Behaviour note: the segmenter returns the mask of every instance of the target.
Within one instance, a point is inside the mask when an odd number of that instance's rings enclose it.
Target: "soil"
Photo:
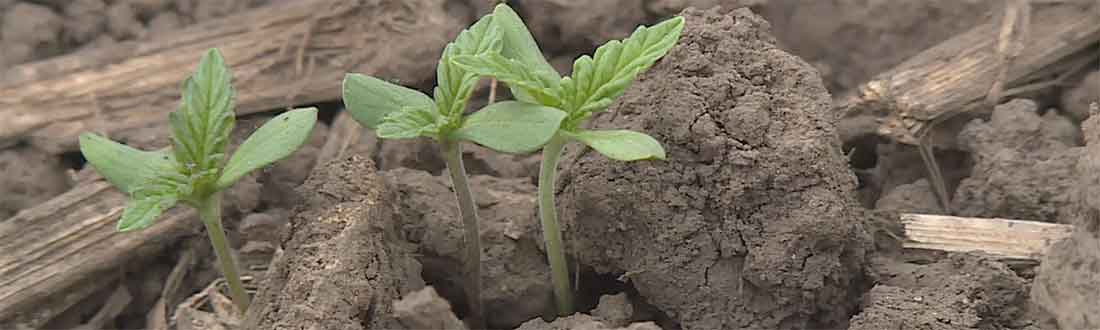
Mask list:
[[[1018,328],[1029,325],[1029,321],[1021,318],[1025,317],[1028,294],[1026,282],[1004,264],[996,260],[969,254],[953,254],[947,258],[928,265],[895,264],[877,269],[879,282],[862,299],[862,311],[851,319],[850,330],[901,329],[991,329]]]
[[[534,200],[535,186],[525,179],[505,179],[486,176],[472,176],[470,180],[481,221],[483,297],[488,326],[495,328],[513,328],[521,323],[552,311],[552,289],[549,278],[549,269],[540,250],[541,240],[537,235],[538,221],[533,211],[536,205]],[[400,227],[410,242],[418,245],[418,258],[424,266],[424,278],[454,304],[461,315],[466,310],[464,294],[461,285],[461,266],[465,259],[462,253],[463,229],[448,177],[434,176],[427,172],[401,168],[386,171],[383,175],[399,199]]]
[[[682,13],[687,21],[679,44],[643,76],[607,112],[597,115],[590,126],[641,130],[663,142],[668,154],[668,161],[614,162],[594,152],[573,150],[564,157],[559,207],[570,246],[583,264],[591,265],[600,273],[626,274],[642,296],[686,329],[755,328],[833,328],[843,326],[855,308],[865,275],[870,238],[858,221],[854,196],[855,178],[847,167],[829,110],[830,98],[815,71],[806,63],[776,47],[765,20],[744,8],[725,15],[716,9],[705,11],[689,9]]]
[[[1075,225],[1075,231],[1069,239],[1057,243],[1043,259],[1031,290],[1033,300],[1050,328],[1071,329],[1100,328],[1100,320],[1096,317],[1100,312],[1100,284],[1100,244],[1100,174],[1100,118],[1094,115],[1100,110],[1095,108],[1082,126],[1086,146],[1074,167],[1078,175],[1069,192],[1073,205],[1068,214],[1068,223]]]
[[[962,180],[954,196],[953,203],[957,214],[964,216],[994,218],[1024,219],[1051,222],[1063,221],[1068,210],[1073,204],[1070,198],[1071,188],[1078,179],[1073,170],[1080,153],[1077,138],[1080,134],[1076,125],[1064,125],[1066,119],[1052,111],[1041,117],[1036,103],[1030,100],[1018,99],[996,107],[989,121],[976,120],[967,125],[959,135],[959,140],[963,150],[969,152],[975,164],[970,177]]]
[[[303,329],[317,327],[328,329],[393,329],[401,326],[393,315],[391,302],[425,285],[420,277],[420,264],[412,258],[410,245],[404,244],[397,226],[393,194],[374,171],[370,160],[354,156],[324,166],[317,171],[299,188],[304,200],[291,218],[289,232],[280,244],[286,251],[273,261],[264,286],[250,308],[243,325],[243,329]]]
[[[556,69],[568,74],[575,56],[691,6],[681,42],[626,92],[608,111],[594,116],[591,127],[632,129],[652,135],[666,146],[668,161],[614,162],[576,143],[567,148],[556,190],[580,313],[556,318],[534,198],[539,155],[503,155],[467,143],[463,155],[481,215],[485,305],[492,329],[701,329],[746,328],[791,329],[1069,329],[1100,328],[1100,268],[1100,188],[1100,120],[1089,116],[1088,103],[1100,101],[1100,72],[1082,72],[1054,88],[1006,102],[990,112],[957,118],[938,127],[934,146],[957,215],[1046,221],[1076,225],[1072,238],[1056,244],[1036,268],[1007,264],[980,254],[902,251],[904,229],[896,213],[946,214],[933,193],[916,148],[873,136],[874,118],[838,118],[831,103],[874,75],[1003,11],[1002,1],[771,0],[512,1]],[[320,124],[304,148],[282,162],[249,176],[226,194],[226,225],[244,271],[259,289],[246,320],[225,313],[226,300],[214,292],[207,303],[215,309],[176,316],[218,329],[243,324],[245,329],[374,329],[463,328],[467,312],[461,278],[462,228],[448,177],[435,145],[426,139],[380,141],[367,131],[345,157],[325,165],[315,162],[328,137],[328,124]],[[149,40],[204,21],[283,0],[0,0],[0,71],[15,65],[131,41]],[[22,145],[0,150],[0,220],[42,203],[93,175],[77,154],[56,155]],[[178,251],[135,263],[123,280],[134,299],[105,326],[144,328],[171,272],[184,254]],[[176,244],[194,253],[184,285],[168,301],[168,311],[219,276],[204,236]],[[88,325],[114,289],[95,293],[48,324],[52,329]],[[448,19],[471,21],[491,8],[489,0],[445,1]],[[145,150],[165,145],[164,132],[144,132],[117,138]],[[239,118],[235,144],[272,115],[268,113]],[[418,55],[389,69],[394,74],[433,66]],[[320,104],[327,123],[341,104]],[[484,105],[486,81],[470,104]],[[406,11],[402,5],[379,5],[380,10]]]
[[[394,315],[407,329],[451,329],[458,330],[467,329],[464,323],[456,317],[451,308],[450,303],[441,297],[432,287],[428,286],[405,296],[401,299],[394,302]]]

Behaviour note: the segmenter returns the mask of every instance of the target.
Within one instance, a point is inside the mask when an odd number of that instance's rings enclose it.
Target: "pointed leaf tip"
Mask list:
[[[231,157],[224,168],[216,186],[218,190],[223,190],[231,186],[242,177],[255,170],[271,164],[290,155],[305,143],[316,123],[318,110],[314,108],[292,110],[279,115],[267,122],[246,139]]]
[[[343,98],[346,109],[352,117],[363,126],[372,129],[377,129],[387,115],[399,111],[405,107],[420,107],[435,108],[434,102],[428,95],[406,87],[390,83],[374,77],[349,72],[345,77],[342,84]]]
[[[663,160],[667,157],[665,151],[657,140],[650,136],[643,133],[627,130],[584,130],[576,132],[568,132],[567,135],[578,140],[611,159],[622,161],[632,161],[650,159],[658,159]]]
[[[82,154],[90,165],[109,182],[118,189],[128,194],[133,192],[147,181],[162,172],[172,170],[175,165],[175,158],[168,151],[142,151],[92,133],[82,133],[79,138],[79,146]]]

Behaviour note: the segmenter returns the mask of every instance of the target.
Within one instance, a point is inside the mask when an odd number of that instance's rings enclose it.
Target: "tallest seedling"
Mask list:
[[[485,321],[481,298],[481,254],[477,208],[469,187],[462,160],[461,141],[473,142],[500,152],[515,153],[528,153],[536,151],[554,135],[566,114],[557,109],[536,104],[511,101],[492,103],[468,116],[464,114],[468,100],[479,80],[479,75],[454,64],[452,59],[462,56],[500,55],[502,31],[493,23],[493,15],[486,15],[458,35],[455,41],[446,46],[437,67],[437,86],[434,90],[434,99],[418,91],[386,82],[376,78],[359,74],[347,74],[343,83],[343,98],[348,111],[356,121],[373,130],[383,139],[431,138],[439,144],[451,178],[464,228],[465,260],[465,290],[474,329],[483,329]]]
[[[230,158],[225,157],[229,136],[235,125],[234,92],[230,84],[231,75],[218,51],[211,49],[202,59],[195,73],[184,82],[183,97],[178,109],[169,115],[173,143],[170,150],[141,151],[91,133],[80,136],[80,150],[93,168],[115,187],[131,196],[117,225],[119,232],[147,228],[166,210],[180,203],[194,207],[205,226],[235,304],[242,314],[248,307],[249,298],[232,257],[222,226],[220,192],[230,187],[246,174],[288,156],[305,142],[316,122],[317,110],[313,108],[292,110],[278,116],[266,123],[245,140]]]
[[[578,141],[615,160],[628,161],[665,158],[665,151],[655,139],[642,133],[626,130],[589,130],[581,127],[594,113],[606,110],[617,97],[621,95],[640,73],[648,69],[678,41],[684,22],[682,16],[670,19],[651,27],[638,27],[628,39],[611,41],[598,48],[593,56],[583,56],[574,61],[572,77],[561,77],[547,62],[520,18],[507,5],[498,5],[493,14],[504,38],[502,52],[459,56],[454,59],[457,65],[482,75],[490,76],[507,84],[515,97],[523,103],[536,104],[559,109],[568,114],[559,129],[543,148],[538,184],[539,211],[559,312],[563,316],[573,313],[572,296],[560,228],[554,204],[554,186],[558,161],[565,144],[570,141]]]

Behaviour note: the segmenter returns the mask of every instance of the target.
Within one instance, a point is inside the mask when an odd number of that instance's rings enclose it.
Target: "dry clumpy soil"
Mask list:
[[[258,294],[246,317],[243,329],[393,329],[401,327],[393,314],[392,302],[425,285],[420,277],[420,264],[410,255],[411,249],[400,236],[395,219],[397,215],[392,192],[388,190],[368,159],[353,156],[327,165],[315,172],[300,188],[304,201],[290,221],[290,232],[281,242],[286,251],[274,260],[262,290]]]
[[[1094,111],[1082,126],[1087,145],[1076,163],[1077,182],[1069,192],[1074,204],[1068,215],[1068,222],[1076,226],[1071,237],[1052,246],[1042,262],[1031,289],[1032,299],[1052,328],[1069,329],[1100,329],[1100,303],[1100,249],[1100,120]]]
[[[1028,296],[1026,282],[1004,264],[994,260],[974,255],[959,253],[929,265],[896,264],[892,267],[884,267],[879,270],[879,283],[862,298],[862,311],[851,319],[850,330],[904,329],[933,329],[937,330],[960,329],[992,329],[1019,328],[1028,324],[1021,318],[1025,315]]]
[[[646,74],[607,112],[595,117],[592,127],[623,128],[644,131],[663,143],[669,154],[668,161],[614,162],[592,151],[571,151],[566,155],[559,188],[560,208],[571,250],[577,252],[580,261],[602,273],[625,274],[642,297],[687,329],[757,328],[788,329],[844,327],[862,293],[870,239],[857,220],[859,215],[853,193],[855,180],[842,154],[827,93],[813,67],[775,47],[767,22],[744,8],[725,14],[718,10],[688,10],[683,13],[687,23],[678,45]]]
[[[1052,110],[1040,117],[1037,104],[1032,100],[1018,99],[996,107],[989,121],[977,119],[968,124],[959,135],[958,139],[962,149],[970,154],[975,165],[970,177],[962,180],[954,196],[953,202],[957,215],[975,217],[1021,219],[1052,222],[1058,222],[1064,217],[1073,202],[1070,197],[1071,188],[1077,179],[1073,171],[1081,150],[1078,146],[1079,128]]]

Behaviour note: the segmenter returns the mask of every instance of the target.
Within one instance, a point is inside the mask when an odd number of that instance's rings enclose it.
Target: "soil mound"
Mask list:
[[[249,309],[243,329],[403,329],[394,316],[392,302],[425,285],[420,277],[421,266],[410,254],[411,250],[400,236],[396,226],[393,194],[388,191],[369,160],[355,156],[326,165],[312,174],[299,189],[304,200],[291,219],[289,234],[281,242],[286,251],[273,261],[262,289]]]
[[[601,273],[622,273],[646,300],[688,329],[768,328],[773,329],[842,328],[861,296],[870,239],[861,226],[854,196],[855,177],[847,168],[830,109],[830,98],[814,68],[777,48],[766,21],[746,9],[731,11],[689,9],[682,13],[687,22],[679,43],[667,56],[641,77],[610,110],[594,118],[592,127],[632,129],[645,132],[663,142],[669,156],[667,161],[615,162],[582,147],[568,151],[558,192],[569,251]]]
[[[1076,163],[1077,183],[1070,195],[1075,206],[1070,210],[1069,222],[1075,226],[1075,232],[1067,239],[1052,246],[1042,262],[1032,288],[1033,302],[1045,315],[1048,321],[1053,321],[1060,329],[1091,329],[1100,328],[1100,320],[1096,317],[1100,312],[1100,266],[1100,214],[1100,150],[1100,121],[1094,108],[1091,116],[1082,125],[1087,145]]]

